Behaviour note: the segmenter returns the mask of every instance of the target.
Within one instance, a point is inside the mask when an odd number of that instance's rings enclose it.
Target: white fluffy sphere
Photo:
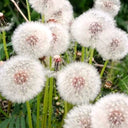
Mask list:
[[[57,88],[60,94],[60,95],[64,100],[69,102],[73,104],[80,104],[89,103],[89,101],[94,100],[99,92],[100,90],[100,86],[101,82],[100,77],[96,69],[92,66],[86,63],[79,62],[75,62],[68,65],[57,74]]]
[[[40,63],[40,62],[27,58],[29,57],[21,56],[16,56],[7,61],[0,70],[0,82],[1,80],[0,86],[0,90],[3,96],[9,100],[13,102],[22,103],[33,98],[34,97],[40,92],[42,91],[42,89],[45,85],[45,70]]]
[[[93,128],[127,128],[128,124],[128,96],[122,95],[124,94],[120,94],[116,93],[118,94],[111,94],[104,97],[99,100],[94,107],[92,111],[91,118],[92,116],[92,124]]]
[[[45,18],[46,22],[47,22],[50,23],[48,22],[58,23],[65,26],[65,27],[69,28],[74,18],[73,17],[73,8],[69,1],[65,0],[65,2],[62,8],[58,10],[51,13],[47,13],[45,14]]]
[[[58,9],[62,8],[63,4],[64,6],[65,0],[29,0],[30,5],[31,3],[32,8],[33,8],[38,12],[42,14],[42,15],[46,13],[51,13],[58,10]]]
[[[128,53],[128,35],[123,31],[119,29],[115,28],[116,29],[112,29],[105,32],[100,35],[99,40],[96,46],[96,48],[99,53],[103,58],[103,59],[108,60],[117,60],[121,59],[127,55]]]
[[[88,47],[90,46],[95,47],[96,44],[98,39],[99,35],[106,30],[111,28],[114,27],[115,23],[112,17],[111,18],[108,14],[98,10],[92,9],[84,13],[74,20],[74,22],[71,27],[71,33],[74,39],[83,46]]]
[[[95,3],[95,8],[98,9],[102,10],[108,13],[112,16],[113,16],[113,17],[117,15],[120,9],[121,4],[120,6],[120,0],[96,0]]]
[[[66,118],[65,121],[64,128],[92,128],[91,125],[91,116],[92,106],[88,105],[83,105],[81,106],[75,107],[68,113]]]
[[[52,40],[50,44],[50,48],[48,53],[46,54],[52,56],[57,55],[61,55],[59,54],[63,53],[68,49],[70,42],[68,30],[66,29],[61,25],[53,23],[48,23],[50,24],[47,24],[50,30],[51,30],[52,36]]]
[[[14,32],[13,36],[12,37],[12,42],[14,49],[15,50],[17,54],[23,55],[27,55],[31,56],[35,58],[39,58],[42,57],[47,54],[47,53],[49,49],[51,40],[52,40],[52,36],[51,32],[48,27],[47,27],[41,23],[37,22],[26,22],[28,23],[24,23],[19,26]]]

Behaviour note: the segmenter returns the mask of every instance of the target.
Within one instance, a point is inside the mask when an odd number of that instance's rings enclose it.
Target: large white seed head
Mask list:
[[[32,8],[36,10],[37,12],[43,14],[41,15],[45,15],[45,13],[51,13],[58,10],[63,7],[63,6],[65,2],[65,0],[29,0],[30,5],[31,3]]]
[[[96,0],[95,3],[95,8],[106,12],[110,14],[110,15],[114,17],[115,16],[117,15],[120,9],[121,4],[120,6],[120,0]]]
[[[64,100],[69,102],[73,104],[84,104],[84,103],[88,104],[89,102],[90,101],[95,99],[100,90],[100,86],[101,82],[100,77],[96,69],[92,66],[86,63],[76,62],[68,65],[58,73],[57,78],[57,88],[60,94],[60,95]]]
[[[13,102],[19,103],[23,103],[28,100],[32,99],[34,97],[40,92],[41,92],[43,87],[44,87],[45,83],[45,70],[42,66],[40,62],[27,58],[29,57],[23,56],[15,56],[17,57],[12,57],[11,59],[4,63],[4,64],[0,69],[0,82],[1,80],[0,87],[0,91],[4,97]]]
[[[74,39],[83,46],[87,47],[92,46],[90,47],[95,47],[96,44],[98,40],[100,34],[102,33],[106,30],[115,26],[115,22],[114,22],[113,18],[111,18],[108,14],[103,12],[104,11],[94,10],[96,9],[92,9],[84,13],[74,20],[74,21],[71,27],[71,33]]]
[[[119,29],[115,28],[116,29],[112,29],[105,32],[100,35],[99,40],[96,46],[96,48],[99,53],[103,58],[103,59],[108,60],[119,60],[125,57],[128,53],[128,35],[123,31]]]
[[[66,119],[64,120],[65,122],[63,127],[66,128],[92,128],[91,123],[91,116],[92,106],[90,105],[81,105],[83,106],[78,106],[73,108],[67,115]]]
[[[116,93],[118,94],[111,94],[104,97],[99,100],[94,107],[92,111],[91,118],[92,116],[92,127],[95,128],[127,128],[128,124],[128,96],[122,95],[124,94],[120,94]]]
[[[74,18],[73,17],[73,8],[69,1],[65,0],[65,2],[62,8],[58,10],[51,13],[47,13],[45,14],[45,18],[46,22],[51,23],[49,22],[58,23],[60,24],[65,26],[63,27],[69,28],[70,27],[72,22]]]
[[[41,23],[37,22],[26,22],[28,23],[24,23],[19,26],[14,32],[13,36],[12,37],[12,41],[13,47],[17,54],[24,55],[33,56],[31,57],[37,58],[44,57],[42,56],[46,55],[50,47],[50,43],[52,39],[52,35],[50,29]]]
[[[52,56],[56,55],[60,55],[60,54],[65,52],[68,48],[70,43],[69,34],[68,30],[63,27],[62,25],[53,23],[48,23],[50,24],[47,24],[50,30],[51,30],[52,36],[52,40],[50,44],[50,48],[47,54],[48,55]]]

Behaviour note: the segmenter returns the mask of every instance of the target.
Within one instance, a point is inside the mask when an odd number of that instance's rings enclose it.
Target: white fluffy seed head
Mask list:
[[[90,105],[81,105],[83,106],[78,106],[73,108],[67,115],[66,120],[65,118],[65,123],[63,127],[66,128],[92,128],[91,123],[91,116],[92,106]]]
[[[122,95],[124,94],[120,94],[116,93],[118,94],[111,94],[104,97],[99,100],[94,107],[92,111],[91,118],[92,116],[92,124],[93,128],[127,128],[128,124],[128,96]]]
[[[90,102],[88,101],[94,100],[97,95],[98,94],[100,90],[100,86],[101,82],[100,77],[96,69],[92,66],[86,63],[76,62],[68,65],[57,74],[57,88],[60,94],[60,95],[64,100],[69,102],[73,104],[84,104],[84,103],[88,104]]]
[[[65,0],[60,0],[62,1],[58,0],[29,0],[30,3],[32,7],[33,8],[38,12],[42,14],[43,15],[45,15],[45,13],[51,13],[58,10],[58,9],[62,8],[62,7],[65,2]]]
[[[75,20],[71,27],[71,33],[74,39],[83,46],[88,47],[90,46],[95,47],[96,44],[99,36],[101,33],[110,28],[114,27],[115,23],[113,19],[114,18],[111,18],[108,14],[98,10],[92,9],[88,11],[77,18]]]
[[[4,97],[13,102],[20,103],[22,103],[33,98],[34,97],[41,91],[45,84],[45,70],[40,63],[40,62],[27,58],[29,57],[21,56],[17,56],[12,58],[5,63],[4,64],[0,70],[0,82],[1,80],[0,87],[0,91]]]
[[[105,32],[100,35],[99,40],[96,46],[96,48],[99,53],[103,58],[103,59],[108,60],[119,60],[126,56],[128,53],[128,35],[123,31],[119,29],[115,28],[116,29],[112,29]]]
[[[117,15],[120,9],[121,4],[120,6],[120,0],[96,0],[95,3],[95,8],[101,10],[102,10],[108,13],[112,16],[113,16],[113,17]]]
[[[73,20],[73,8],[69,1],[65,0],[65,2],[62,8],[58,10],[51,13],[47,13],[45,14],[45,18],[46,22],[47,22],[50,23],[48,22],[58,23],[65,26],[67,28],[69,28],[71,24],[71,23]]]
[[[26,22],[28,23],[24,23],[17,28],[14,32],[13,36],[12,37],[12,42],[14,49],[15,50],[17,54],[23,55],[27,55],[31,56],[35,58],[39,58],[44,56],[48,52],[50,45],[51,39],[52,41],[52,36],[51,32],[48,27],[47,27],[41,23],[37,22]]]
[[[70,43],[68,30],[66,29],[61,25],[53,23],[48,23],[50,24],[47,24],[50,30],[51,30],[52,36],[52,40],[50,44],[50,48],[47,54],[48,55],[52,56],[56,55],[60,55],[60,54],[65,52],[68,48]]]

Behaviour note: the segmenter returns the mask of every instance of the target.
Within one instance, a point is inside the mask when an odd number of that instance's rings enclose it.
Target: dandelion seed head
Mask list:
[[[98,9],[102,10],[108,13],[112,16],[113,16],[113,17],[117,15],[120,9],[121,4],[120,6],[120,0],[96,0],[95,3],[95,8]]]
[[[45,70],[41,64],[41,63],[36,60],[31,59],[26,56],[15,56],[17,57],[13,57],[9,60],[1,67],[0,72],[0,81],[1,79],[0,87],[0,91],[4,97],[13,102],[19,103],[23,103],[26,101],[31,99],[37,95],[41,91],[45,84]]]
[[[71,21],[72,22],[74,18],[73,17],[73,8],[69,1],[65,0],[65,2],[62,8],[56,11],[51,13],[47,13],[45,14],[45,18],[46,22],[51,23],[49,22],[58,23],[62,25],[68,29],[69,29],[71,25]]]
[[[68,49],[70,41],[69,40],[69,34],[67,30],[68,29],[65,29],[62,25],[53,23],[48,23],[50,24],[47,24],[51,31],[52,35],[52,40],[50,44],[50,49],[48,53],[46,54],[51,56],[60,55],[62,53],[63,53]]]
[[[113,28],[115,26],[115,22],[112,17],[111,17],[106,13],[105,12],[94,9],[90,9],[90,10],[84,13],[74,20],[73,24],[72,22],[71,31],[72,37],[79,43],[83,46],[88,47],[90,46],[95,48],[96,45],[99,38],[99,35],[105,31],[110,28]]]
[[[128,97],[122,94],[118,94],[119,93],[115,94],[111,94],[104,97],[99,100],[94,107],[92,113],[92,124],[93,128],[104,128],[102,127],[107,128],[126,128],[128,124]]]
[[[62,9],[62,7],[65,2],[65,0],[61,0],[61,4],[60,5],[60,0],[35,0],[37,1],[33,0],[29,0],[30,5],[31,3],[32,8],[36,10],[37,12],[43,14],[41,15],[45,15],[45,14],[54,12],[60,9],[61,7]]]
[[[103,59],[108,60],[119,60],[125,57],[128,53],[128,35],[123,31],[119,29],[115,29],[117,28],[113,29],[110,31],[111,30],[104,32],[106,33],[102,33],[99,37],[99,40],[96,46],[96,48],[99,53],[102,57]]]
[[[91,114],[92,106],[90,105],[81,105],[83,106],[78,106],[73,108],[67,115],[66,119],[63,121],[65,121],[64,126],[64,128],[92,128],[91,125]]]
[[[17,54],[24,55],[28,55],[32,57],[37,58],[37,59],[42,57],[46,55],[50,47],[50,43],[52,39],[52,34],[49,28],[43,24],[38,22],[27,22],[22,24],[15,30],[12,38],[12,42],[14,49],[15,50]]]
[[[67,101],[73,104],[81,104],[85,103],[87,104],[96,97],[100,90],[100,85],[101,83],[99,75],[96,69],[92,66],[86,63],[76,62],[77,63],[72,63],[66,66],[65,68],[58,72],[57,77],[57,88],[59,92],[61,97],[66,101]]]

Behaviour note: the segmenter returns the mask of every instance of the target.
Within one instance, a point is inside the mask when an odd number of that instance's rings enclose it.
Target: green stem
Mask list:
[[[52,117],[52,113],[53,111],[52,104],[53,90],[53,78],[50,78],[50,83],[49,96],[49,111],[48,124],[48,128],[51,128],[52,119],[51,121]]]
[[[29,123],[28,121],[29,125],[29,128],[33,128],[32,123],[31,110],[30,106],[29,101],[26,101],[26,103],[28,114],[28,119]]]
[[[45,23],[45,17],[46,16],[42,15],[42,23]]]
[[[89,54],[88,48],[87,47],[85,53],[86,51],[86,60],[88,60]]]
[[[76,60],[77,47],[77,42],[75,42],[74,53],[74,60]]]
[[[28,17],[29,21],[31,21],[31,19],[30,8],[28,0],[26,0],[27,9]]]
[[[46,128],[47,115],[48,107],[48,93],[49,83],[49,79],[47,77],[47,82],[46,83],[44,95],[43,108],[42,122],[42,128]]]
[[[43,93],[40,93],[37,97],[37,115],[36,128],[39,128],[39,124],[40,120],[39,122],[40,110],[40,104],[41,94]]]
[[[89,64],[92,64],[93,57],[94,53],[94,49],[90,48],[91,49],[91,53],[89,61]]]
[[[100,78],[102,78],[105,70],[109,61],[107,60],[106,60],[102,69],[100,74]]]
[[[85,53],[85,49],[86,48],[82,47],[82,51],[81,62],[84,62]]]
[[[8,50],[7,49],[6,36],[6,32],[4,31],[2,32],[3,40],[4,52],[5,52],[6,60],[10,59],[9,58]]]
[[[69,57],[67,52],[66,51],[66,56],[67,60],[66,58],[68,65],[70,62]]]

